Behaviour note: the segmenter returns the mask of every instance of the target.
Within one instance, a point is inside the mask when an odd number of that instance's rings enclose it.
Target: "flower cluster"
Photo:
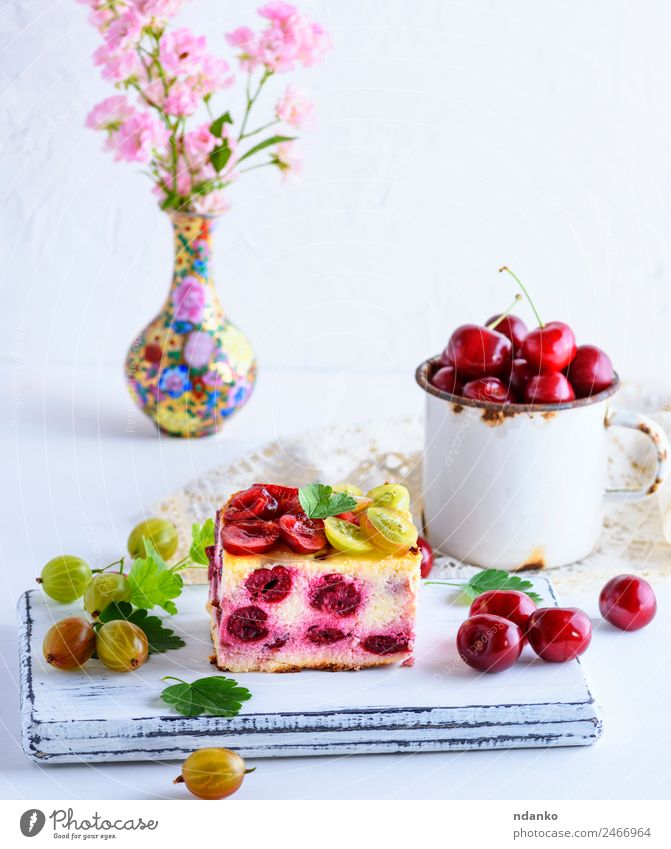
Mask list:
[[[169,25],[186,0],[78,0],[90,8],[89,20],[103,38],[93,57],[104,78],[112,82],[120,92],[98,103],[87,116],[86,126],[106,133],[105,148],[113,152],[116,159],[148,165],[162,208],[215,214],[229,207],[226,189],[244,171],[267,165],[277,168],[283,176],[300,171],[300,162],[293,151],[294,135],[287,135],[281,124],[293,131],[312,121],[314,108],[304,91],[290,84],[274,105],[274,119],[250,129],[251,114],[268,80],[276,74],[291,71],[299,65],[309,67],[322,60],[331,43],[326,31],[287,2],[272,2],[258,10],[265,24],[258,32],[244,26],[225,36],[236,50],[239,65],[246,78],[246,107],[237,122],[228,110],[214,117],[213,97],[236,82],[230,63],[208,51],[207,39],[185,27],[173,28]],[[264,153],[265,160],[251,166],[246,160]]]

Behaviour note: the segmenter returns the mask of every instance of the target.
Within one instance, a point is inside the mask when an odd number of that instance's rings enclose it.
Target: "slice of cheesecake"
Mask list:
[[[405,547],[394,542],[395,551],[381,550],[371,525],[361,515],[361,530],[356,514],[345,512],[342,519],[318,519],[307,517],[294,488],[259,484],[236,495],[216,514],[215,545],[211,551],[209,608],[215,656],[212,661],[222,670],[238,672],[254,671],[285,672],[305,669],[348,670],[406,661],[412,657],[415,633],[416,598],[419,581],[421,556],[415,544],[417,531]],[[348,551],[338,550],[328,540],[326,532],[336,526],[340,535],[328,533],[338,545],[344,529]],[[407,512],[392,510],[392,517],[407,523]],[[362,499],[364,506],[374,504],[370,499]]]

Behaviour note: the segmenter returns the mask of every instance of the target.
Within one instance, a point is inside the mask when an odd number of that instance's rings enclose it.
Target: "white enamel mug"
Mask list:
[[[428,360],[418,367],[415,378],[426,393],[426,429],[423,470],[424,531],[433,548],[469,564],[513,570],[558,566],[571,563],[590,554],[601,534],[605,501],[637,501],[653,496],[665,478],[669,444],[665,433],[656,423],[642,415],[609,406],[619,386],[618,377],[610,388],[592,397],[556,405],[500,405],[460,398],[439,390],[428,382],[437,360]],[[657,466],[654,478],[638,490],[607,490],[607,428],[622,427],[638,430],[650,438],[656,451]]]

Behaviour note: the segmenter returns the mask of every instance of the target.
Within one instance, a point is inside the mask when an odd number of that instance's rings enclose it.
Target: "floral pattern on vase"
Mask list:
[[[162,431],[174,436],[197,437],[213,434],[221,429],[226,419],[243,406],[252,392],[256,375],[256,363],[250,343],[225,315],[213,283],[210,266],[214,217],[175,212],[171,217],[174,229],[175,263],[172,285],[167,299],[160,313],[139,335],[129,350],[126,362],[126,376],[131,395],[141,410],[153,420]]]

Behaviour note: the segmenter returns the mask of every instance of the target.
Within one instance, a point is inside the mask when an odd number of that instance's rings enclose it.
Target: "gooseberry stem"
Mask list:
[[[544,322],[542,321],[533,301],[530,296],[527,290],[515,273],[506,266],[502,266],[499,270],[499,272],[506,271],[513,277],[522,290],[532,308],[541,328],[545,326]]]
[[[513,301],[507,309],[495,320],[486,326],[488,329],[493,330],[509,315],[515,304],[522,300],[522,294],[517,293]]]
[[[98,569],[93,569],[92,572],[94,574],[99,574],[104,572],[113,567],[118,565],[120,568],[118,573],[123,574],[124,566],[124,556],[102,568]]]

